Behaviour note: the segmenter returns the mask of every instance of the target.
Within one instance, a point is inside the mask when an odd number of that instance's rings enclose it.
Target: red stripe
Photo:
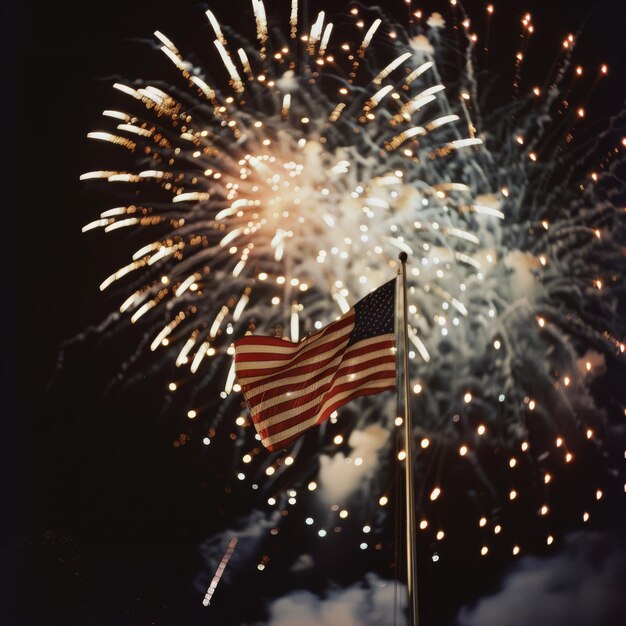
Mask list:
[[[266,445],[266,449],[271,452],[277,451],[285,448],[289,446],[293,442],[299,438],[304,434],[311,429],[307,429],[298,433],[297,433],[283,441],[281,441],[275,444]],[[318,424],[314,424],[314,426]]]
[[[263,392],[251,393],[256,389],[274,382],[279,383],[287,378],[315,372],[319,370],[322,376],[328,374],[328,370],[326,366],[334,360],[338,355],[340,351],[336,351],[335,353],[324,359],[300,368],[295,368],[290,371],[286,370],[269,378],[251,383],[242,383],[240,378],[240,383],[247,401],[250,406],[256,403],[252,400],[260,393],[265,393],[277,395],[272,388],[267,389]],[[345,360],[365,356],[373,352],[389,348],[393,348],[395,344],[395,340],[386,340],[363,346],[359,342],[351,346],[347,349],[336,367],[340,367]],[[295,389],[298,389],[300,384],[308,384],[309,380],[313,381],[317,378],[313,378],[301,383],[295,383]],[[284,389],[284,386],[279,388]]]
[[[304,374],[310,369],[313,371],[318,370],[322,372],[327,364],[333,361],[338,356],[338,352],[334,352],[334,356],[316,362],[300,369],[306,370],[296,374],[297,368],[291,370],[287,369],[282,372],[280,376],[276,376],[260,381],[255,381],[251,383],[243,383],[242,386],[247,391],[251,391],[263,384],[264,385],[275,380],[279,382],[291,378]],[[345,361],[361,357],[366,357],[370,354],[377,351],[394,348],[395,340],[386,340],[360,347],[360,343],[355,344],[346,349],[336,367],[340,367]],[[246,396],[249,401],[253,398],[254,394],[247,393]],[[314,379],[308,379],[300,383],[293,383],[297,386],[301,384],[306,384],[308,380]]]
[[[391,372],[379,371],[362,378],[335,386],[329,389],[315,406],[299,414],[279,423],[269,425],[260,432],[262,438],[280,433],[282,431],[301,422],[305,421],[316,414],[324,404],[336,394],[353,389],[358,389],[359,386],[378,380],[393,380],[395,384],[395,372]],[[268,415],[266,411],[259,414],[251,416],[255,424],[275,415]],[[291,408],[297,408],[297,405]]]
[[[249,335],[239,339],[234,342],[235,350],[239,347],[252,345],[256,346],[265,345],[283,347],[293,347],[299,345],[281,338],[275,337]]]
[[[350,365],[341,367],[341,364],[328,381],[323,385],[312,389],[307,393],[295,398],[286,397],[282,402],[267,408],[260,412],[265,420],[286,410],[299,407],[311,401],[313,397],[323,395],[335,384],[336,380],[346,375],[353,374],[358,375],[359,372],[364,371],[374,366],[395,363],[395,355],[388,355],[375,358]],[[302,390],[313,385],[314,382],[328,376],[333,370],[322,372],[313,379],[300,383],[296,386],[289,385],[279,388],[269,390],[263,394],[258,394],[254,397],[262,395],[261,399],[254,400],[250,397],[246,397],[249,407],[253,410],[260,402],[284,395],[284,389],[292,391]]]
[[[344,350],[349,338],[345,336],[316,349],[315,354],[311,354],[307,355],[307,359],[299,359],[288,364],[282,364],[269,368],[249,370],[244,370],[236,373],[241,385],[251,388],[276,382],[288,376],[295,376],[310,373],[324,366]],[[314,361],[303,366],[301,363],[310,358]],[[249,382],[246,382],[248,379],[253,379]]]
[[[305,412],[293,417],[286,421],[268,425],[265,430],[270,435],[277,434],[286,428],[282,425],[290,421],[291,426],[299,422],[305,421],[311,417],[328,401],[334,396],[345,391],[355,390],[364,385],[377,380],[393,380],[395,384],[395,372],[381,372],[379,371],[357,380],[346,382],[330,388],[320,400],[316,407],[309,409]],[[265,419],[272,416],[263,415]],[[292,422],[295,418],[296,422]]]
[[[340,345],[339,349],[322,359],[305,366],[288,368],[260,380],[256,380],[247,384],[242,376],[238,373],[239,380],[249,405],[252,404],[251,399],[260,392],[252,393],[256,389],[277,383],[278,384],[285,379],[306,374],[312,374],[317,371],[326,370],[327,366],[339,355],[344,348]],[[359,342],[351,346],[347,349],[336,367],[340,367],[341,363],[348,358],[355,358],[369,353],[375,351],[388,348],[391,349],[395,344],[395,340],[386,340],[363,346]],[[272,393],[271,387],[265,390],[266,393]]]
[[[235,353],[235,362],[236,364],[248,362],[259,362],[263,360],[288,360],[293,358],[295,353],[294,351],[290,352],[281,353],[267,352],[243,353]]]
[[[301,353],[299,351],[307,347],[312,343],[321,342],[325,336],[338,331],[351,324],[354,320],[354,313],[351,313],[330,324],[325,328],[312,334],[305,338],[300,343],[295,343],[284,339],[253,335],[245,337],[235,342],[235,362],[255,360],[252,356],[258,355],[261,358],[256,360],[262,360],[268,355],[279,358],[283,355],[270,352],[265,353],[261,350],[255,353],[244,353],[238,354],[236,349],[240,346],[271,346],[296,348],[296,352],[288,353],[290,356]]]
[[[387,390],[391,390],[395,389],[395,377],[394,382],[384,386],[367,389],[358,389],[345,398],[331,405],[322,413],[317,421],[306,429],[282,441],[266,446],[269,451],[281,450],[297,439],[305,434],[309,430],[314,427],[319,425],[328,419],[333,412],[357,397],[362,397],[377,394]],[[264,431],[258,434],[263,438],[269,435]],[[296,425],[299,421],[289,424],[289,427]],[[279,434],[280,430],[272,434]]]
[[[241,384],[257,385],[258,383],[265,384],[269,383],[284,377],[288,371],[292,375],[297,375],[292,373],[300,369],[299,373],[303,374],[316,369],[320,366],[319,361],[305,366],[298,366],[298,363],[313,357],[327,353],[339,347],[343,349],[342,344],[347,343],[349,339],[349,335],[342,335],[331,341],[317,346],[301,354],[295,356],[290,364],[281,364],[268,368],[242,370],[236,371]],[[264,376],[263,381],[255,381],[251,383],[245,383],[245,378],[254,378]]]
[[[249,406],[254,407],[262,402],[287,393],[288,392],[297,392],[302,391],[330,375],[331,369],[326,368],[314,376],[298,383],[288,383],[265,390],[253,395],[246,393],[246,399]],[[390,363],[395,361],[395,355],[388,355],[375,357],[366,361],[350,365],[342,365],[343,361],[338,364],[338,378],[348,373],[356,372],[378,364]]]
[[[296,350],[288,354],[288,358],[293,359],[302,359],[309,358],[313,353],[317,346],[330,344],[324,342],[328,335],[342,330],[353,323],[354,315],[352,314],[332,323],[322,331],[308,337],[298,344],[294,344],[290,342],[284,342],[283,345],[298,346]],[[260,350],[253,353],[238,354],[235,350],[235,363],[242,362],[260,362],[267,360],[282,359],[284,355],[271,352],[266,352]],[[251,341],[246,345],[255,345]],[[260,373],[263,370],[253,370]],[[315,346],[311,349],[308,349],[311,345]]]

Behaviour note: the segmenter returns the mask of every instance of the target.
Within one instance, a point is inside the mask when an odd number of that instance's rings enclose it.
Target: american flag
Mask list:
[[[374,394],[395,388],[396,376],[395,333],[395,278],[362,299],[339,319],[297,343],[274,337],[249,335],[235,342],[235,371],[262,444],[271,451],[284,448],[310,428],[323,422],[338,408],[356,397]]]

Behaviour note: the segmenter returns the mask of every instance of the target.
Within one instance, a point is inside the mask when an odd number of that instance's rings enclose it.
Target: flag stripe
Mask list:
[[[334,385],[318,400],[318,404],[305,411],[301,410],[290,412],[284,412],[274,417],[255,424],[256,428],[260,431],[266,431],[270,434],[284,429],[284,422],[293,417],[298,417],[301,419],[306,419],[314,414],[318,414],[322,410],[326,403],[336,395],[350,390],[357,389],[364,384],[385,379],[390,380],[391,370],[372,372],[367,376],[358,380],[344,381],[340,384]]]
[[[371,363],[371,367],[352,367],[332,373],[326,383],[321,387],[314,386],[302,395],[296,398],[283,395],[277,397],[279,400],[265,409],[260,409],[256,406],[249,407],[253,413],[253,417],[262,414],[265,419],[256,423],[258,429],[266,428],[266,424],[279,422],[291,416],[296,415],[312,407],[314,409],[318,408],[327,393],[332,393],[335,388],[341,385],[355,380],[358,372],[360,380],[381,371],[386,373],[390,369],[395,376],[395,362],[385,363],[383,359],[375,360]]]
[[[258,348],[258,346],[272,347],[277,349],[284,348],[290,350],[299,345],[284,339],[276,337],[261,336],[255,335],[249,335],[237,340],[237,352],[242,353],[248,351],[253,351]]]
[[[395,375],[393,381],[394,382],[385,384],[383,381],[376,381],[340,396],[331,398],[331,403],[324,408],[320,415],[292,427],[279,433],[265,437],[261,434],[263,445],[272,451],[282,448],[302,434],[306,430],[324,421],[338,408],[356,397],[376,394],[387,390],[391,390],[395,388]]]
[[[273,377],[260,379],[256,378],[249,379],[239,376],[239,381],[246,394],[247,401],[251,407],[259,394],[275,390],[279,387],[294,385],[312,380],[311,375],[316,371],[322,374],[330,368],[339,366],[344,359],[366,356],[369,352],[386,349],[391,352],[395,344],[392,334],[365,340],[348,348],[344,353],[341,348],[331,353],[328,357],[315,362],[303,368],[293,368]]]
[[[256,414],[278,403],[277,398],[284,396],[294,400],[314,390],[317,390],[328,382],[333,375],[333,371],[326,369],[319,373],[313,379],[308,376],[298,377],[306,380],[295,383],[289,383],[268,391],[249,397],[249,405]],[[391,354],[389,349],[384,349],[370,355],[368,355],[368,360],[363,362],[362,369],[374,364],[395,363],[395,356]],[[349,362],[345,362],[340,369],[339,374],[340,376],[347,372],[350,373],[358,373],[359,369],[353,359]]]
[[[251,387],[260,384],[269,384],[282,379],[286,373],[297,375],[310,373],[323,366],[335,356],[341,354],[346,348],[349,337],[344,337],[337,340],[333,343],[327,346],[325,351],[321,353],[303,361],[298,361],[289,366],[284,366],[281,368],[272,368],[271,373],[260,376],[257,374],[258,370],[242,370],[239,381]]]
[[[318,404],[306,411],[301,411],[292,416],[277,423],[268,424],[263,428],[258,428],[262,438],[277,435],[291,428],[295,424],[307,423],[311,420],[315,421],[320,415],[324,415],[324,419],[330,415],[324,412],[328,406],[335,406],[335,401],[339,402],[338,406],[344,403],[342,398],[356,394],[354,397],[358,396],[361,389],[372,387],[379,387],[382,389],[390,389],[394,388],[395,382],[395,377],[391,379],[388,372],[377,372],[367,377],[366,382],[362,381],[358,383],[346,383],[340,387],[334,388],[325,395],[323,404]]]
[[[239,368],[239,376],[243,379],[251,377],[269,376],[273,374],[282,372],[293,363],[300,365],[308,364],[315,360],[316,357],[348,340],[352,329],[352,324],[336,332],[329,335],[323,338],[323,343],[317,343],[305,351],[291,356],[288,363],[279,361],[272,365],[272,360],[265,360],[265,351],[262,354],[264,358],[262,360],[241,362],[236,359],[236,363],[242,363]]]
[[[350,374],[355,374],[370,368],[388,363],[395,364],[395,356],[388,346],[373,353],[367,352],[365,361],[363,356],[359,355],[349,358],[344,358],[338,370],[334,362],[313,377],[305,375],[285,380],[285,384],[268,390],[262,390],[254,395],[247,394],[250,409],[255,415],[282,402],[294,402],[305,395],[313,393],[324,393],[334,378]],[[346,356],[351,356],[346,351]],[[385,344],[390,342],[381,342]]]
[[[250,353],[254,354],[258,354],[260,345],[263,345],[266,350],[278,353],[285,352],[291,352],[302,350],[312,343],[320,340],[320,338],[324,337],[351,324],[354,319],[354,312],[349,312],[343,317],[321,330],[314,332],[299,343],[292,342],[285,339],[250,335],[237,340],[237,356]]]

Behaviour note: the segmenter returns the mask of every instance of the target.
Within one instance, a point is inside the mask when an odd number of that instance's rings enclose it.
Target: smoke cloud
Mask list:
[[[369,572],[363,580],[348,588],[330,588],[321,596],[302,590],[293,592],[274,601],[269,608],[269,619],[264,626],[379,626],[393,623],[399,626],[404,626],[405,592],[404,587],[394,581],[386,581]]]
[[[320,456],[320,465],[319,478],[323,497],[330,502],[342,502],[367,480],[374,475],[379,465],[379,451],[383,449],[389,438],[388,430],[378,425],[374,424],[360,430],[356,430],[352,432],[348,441],[352,451],[348,457],[342,453],[338,453],[331,457],[326,455]]]
[[[623,591],[626,574],[626,546],[619,544],[613,536],[595,533],[576,533],[567,537],[562,552],[552,558],[525,557],[504,581],[502,589],[495,594],[481,599],[473,607],[463,607],[458,618],[458,626],[576,626],[606,626],[623,623],[623,617],[626,610],[626,598]]]

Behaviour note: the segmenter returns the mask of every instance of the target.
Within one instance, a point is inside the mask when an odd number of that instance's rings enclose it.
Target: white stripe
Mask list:
[[[271,373],[258,376],[248,376],[240,378],[240,384],[245,385],[252,385],[256,383],[261,382],[268,378],[280,375],[284,377],[288,376],[290,372],[300,368],[305,367],[328,358],[341,358],[344,351],[349,340],[347,336],[341,343],[332,348],[328,348],[324,353],[314,355],[307,359],[302,361],[296,362],[289,361],[283,364],[283,369],[276,367]],[[280,385],[280,382],[272,380],[266,383],[267,388]],[[306,376],[311,377],[314,372],[308,372]]]
[[[284,411],[255,424],[257,431],[260,431],[266,428],[280,423],[291,418],[299,413],[303,413],[321,400],[319,395],[312,400],[295,408]],[[378,365],[359,373],[359,378],[363,378],[367,375],[365,372],[370,374],[377,371],[395,373],[395,363],[391,363],[384,366]],[[332,394],[334,389],[342,384],[354,381],[357,375],[351,373],[339,377],[323,395]],[[259,413],[254,410],[253,415]],[[318,411],[318,417],[322,411]]]
[[[261,344],[245,344],[237,346],[236,353],[241,354],[269,353],[284,354],[303,349],[311,343],[324,338],[330,337],[332,333],[326,336],[324,334],[329,328],[346,319],[349,315],[331,323],[324,329],[316,332],[304,338],[301,342],[288,345],[291,343],[285,340],[283,345]]]
[[[315,375],[315,372],[309,372],[288,378],[289,370],[308,365],[318,360],[321,360],[333,354],[333,360],[326,365],[324,369],[331,367],[337,358],[341,359],[345,357],[355,350],[376,344],[381,341],[391,341],[395,340],[395,335],[389,334],[366,339],[359,341],[351,346],[341,355],[341,351],[345,349],[345,345],[342,343],[332,350],[328,350],[324,355],[317,355],[307,360],[296,364],[296,367],[286,367],[282,373],[284,374],[283,380],[290,380],[294,382],[299,382]],[[266,378],[281,373],[279,370],[270,374],[258,376],[246,377],[239,377],[239,381],[241,385],[251,385]],[[279,381],[268,381],[265,385],[259,386],[252,390],[254,392],[252,396],[256,395],[262,389],[269,389],[273,387],[282,385],[283,383]]]
[[[268,352],[278,354],[286,354],[295,351],[298,347],[299,344],[286,345],[245,344],[236,346],[236,354],[253,354],[267,351]]]
[[[323,368],[315,372],[310,372],[287,378],[283,378],[279,381],[273,381],[250,390],[246,390],[246,395],[250,406],[254,406],[256,409],[256,404],[250,405],[250,399],[262,395],[276,387],[288,385],[296,385],[309,379],[316,375],[325,371],[336,370],[349,364],[361,362],[389,354],[389,348],[385,348],[368,354],[355,357],[351,357],[352,346],[343,354],[339,354]],[[304,391],[296,393],[300,396]],[[254,413],[257,414],[259,411],[255,409]],[[389,341],[388,339],[383,341]]]
[[[275,374],[280,372],[281,365],[286,371],[294,367],[300,367],[321,359],[319,354],[306,358],[306,351],[305,353],[294,354],[293,358],[278,360],[265,360],[242,362],[237,363],[240,371],[274,368],[276,371],[263,374],[262,376],[246,377],[241,379],[240,383],[244,382],[246,383]],[[314,348],[320,348],[329,344],[343,336],[343,340],[338,346],[326,348],[327,352],[332,352],[345,344],[348,340],[353,328],[352,324],[344,329],[331,334],[321,342]],[[301,361],[296,359],[304,357]]]
[[[305,338],[300,343],[292,343],[285,341],[283,345],[249,344],[241,345],[237,347],[236,352],[242,354],[262,354],[266,352],[281,354],[297,351],[301,351],[312,343],[317,342],[322,340],[326,341],[329,337],[333,336],[342,331],[337,330],[327,334],[324,334],[327,330],[336,325],[340,320],[330,325],[323,331],[319,331]],[[355,324],[351,323],[348,327],[353,328]]]
[[[323,369],[326,371],[331,370],[324,378],[304,388],[291,392],[282,393],[267,400],[249,405],[250,409],[253,414],[258,414],[262,411],[283,401],[288,398],[293,400],[313,391],[328,382],[335,372],[346,367],[350,367],[366,361],[390,355],[390,349],[386,348],[378,351],[355,357],[342,361],[340,367],[335,367],[336,359]],[[271,387],[287,385],[296,385],[297,383],[305,381],[313,375],[317,375],[321,372],[315,372],[312,374],[302,375],[290,378],[267,386]],[[263,394],[265,390],[261,387],[256,392],[253,397]],[[376,367],[380,367],[379,363]]]
[[[287,429],[286,430],[263,439],[262,444],[266,447],[270,445],[274,445],[289,438],[294,435],[299,433],[315,425],[320,416],[324,411],[327,405],[331,405],[348,397],[352,394],[358,390],[356,389],[351,390],[332,397],[321,409],[318,415],[303,422]],[[389,384],[389,381],[374,381],[358,388],[359,392],[367,389],[374,389],[380,387],[382,392]]]

